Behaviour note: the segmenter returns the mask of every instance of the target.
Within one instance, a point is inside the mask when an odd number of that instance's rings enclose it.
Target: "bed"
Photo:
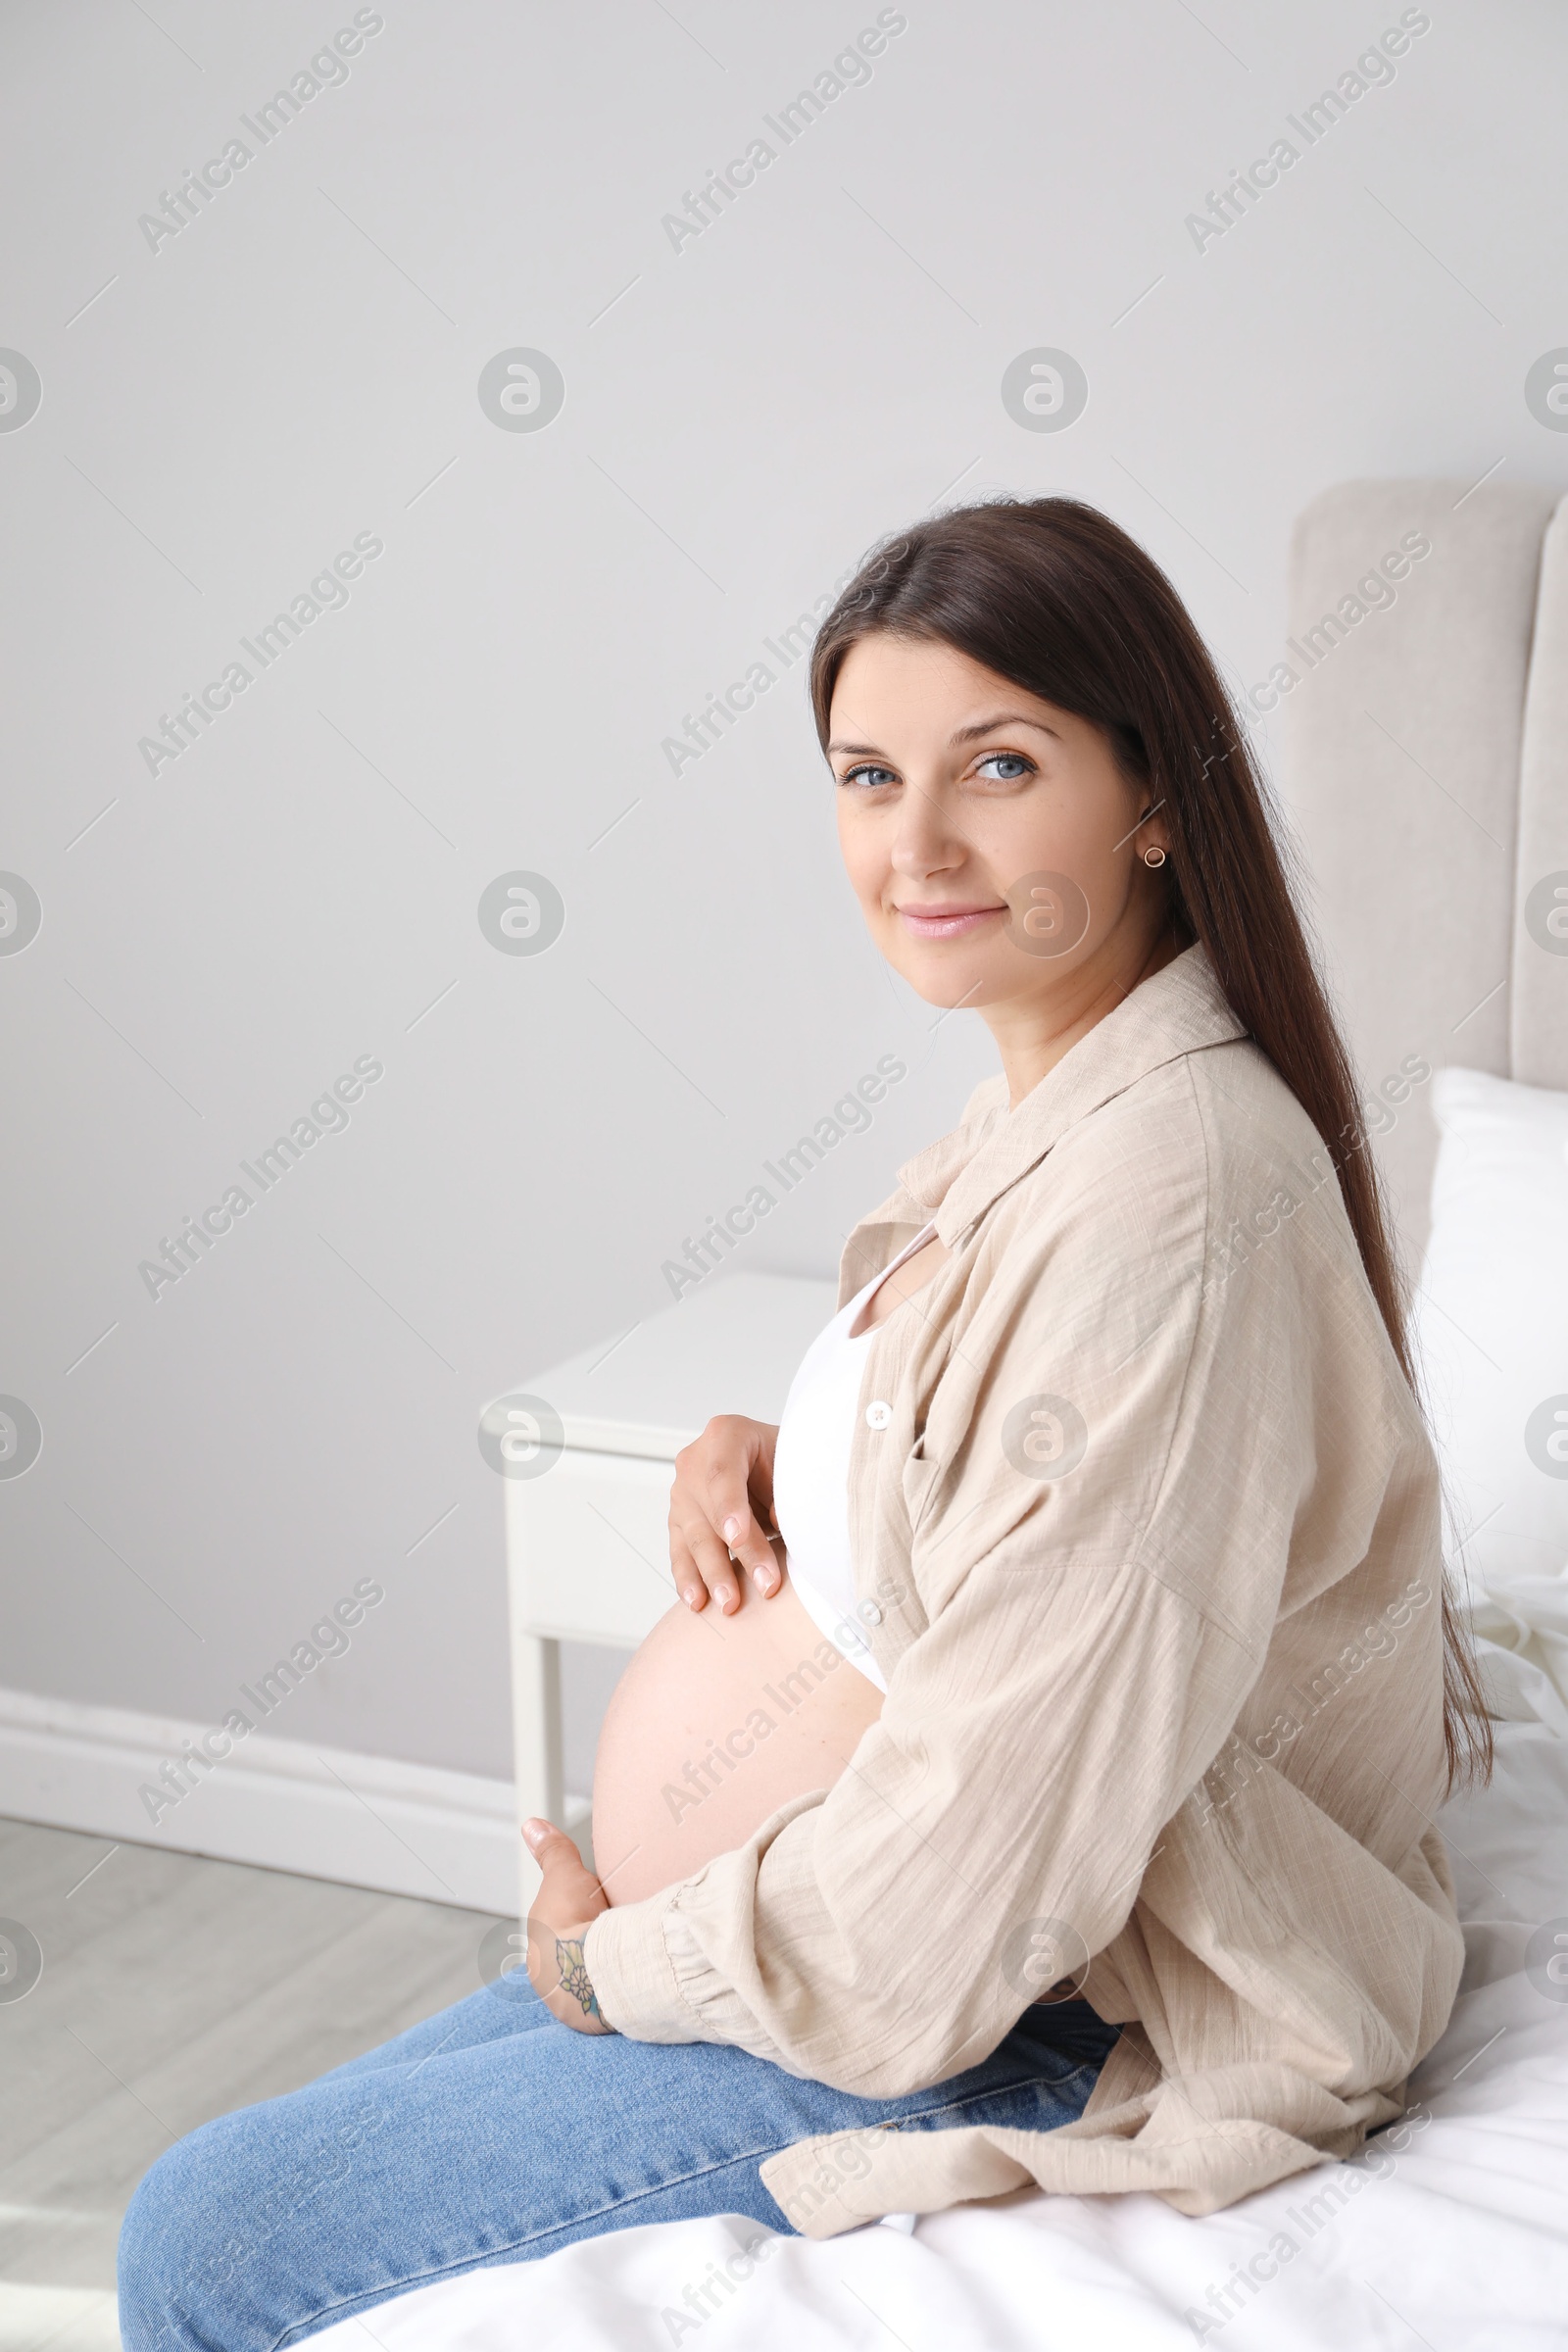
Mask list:
[[[1456,1797],[1444,1814],[1467,1936],[1466,1978],[1447,2032],[1412,2080],[1406,2115],[1348,2164],[1328,2164],[1206,2219],[1184,2219],[1153,2197],[1075,2198],[1029,2192],[821,2242],[769,2237],[739,2218],[636,2230],[411,2292],[316,2339],[326,2352],[364,2352],[368,2332],[388,2352],[542,2352],[546,2346],[882,2346],[1006,2351],[1102,2343],[1130,2352],[1210,2343],[1307,2352],[1365,2346],[1531,2352],[1568,2339],[1568,504],[1533,488],[1387,480],[1337,487],[1300,517],[1291,555],[1291,656],[1271,677],[1284,727],[1286,795],[1327,960],[1359,1064],[1409,1268],[1421,1267],[1416,1335],[1448,1480],[1451,1549],[1467,1566],[1499,1759],[1492,1787]]]

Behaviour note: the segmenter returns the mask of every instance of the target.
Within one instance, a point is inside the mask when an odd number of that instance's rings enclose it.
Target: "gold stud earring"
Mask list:
[[[1147,849],[1143,854],[1143,860],[1150,869],[1157,869],[1163,866],[1168,858],[1164,849],[1155,845]]]

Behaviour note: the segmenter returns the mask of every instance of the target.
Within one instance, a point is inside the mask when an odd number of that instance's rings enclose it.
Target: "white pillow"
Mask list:
[[[1452,1537],[1473,1585],[1519,1599],[1521,1583],[1561,1576],[1568,1565],[1568,1094],[1532,1088],[1471,1070],[1451,1068],[1436,1072],[1431,1097],[1442,1139],[1433,1187],[1433,1225],[1414,1313],[1418,1358],[1444,1469]]]

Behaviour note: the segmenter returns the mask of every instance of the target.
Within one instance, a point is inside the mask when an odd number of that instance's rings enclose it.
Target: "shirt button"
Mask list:
[[[866,1409],[864,1418],[867,1426],[874,1431],[882,1431],[891,1425],[893,1414],[891,1405],[886,1400],[874,1400]]]
[[[865,1621],[873,1626],[881,1624],[883,1617],[883,1613],[879,1605],[872,1601],[868,1601],[862,1605],[861,1614]]]

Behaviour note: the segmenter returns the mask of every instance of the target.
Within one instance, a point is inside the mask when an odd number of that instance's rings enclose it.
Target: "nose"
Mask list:
[[[898,829],[891,853],[891,863],[895,871],[908,880],[926,880],[939,874],[951,874],[963,864],[968,847],[956,827],[943,799],[918,785],[911,777],[901,799]]]

